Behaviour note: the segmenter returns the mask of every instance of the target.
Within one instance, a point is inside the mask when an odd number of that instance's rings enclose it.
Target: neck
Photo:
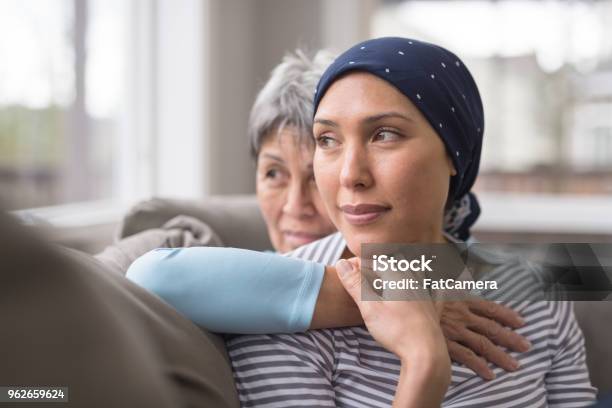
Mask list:
[[[441,226],[435,228],[413,236],[403,241],[403,243],[410,244],[420,244],[439,243],[445,243],[449,242],[443,234]]]
[[[437,232],[432,231],[418,235],[418,236],[411,237],[401,242],[394,242],[392,243],[415,244],[443,243],[451,243],[451,241],[447,239],[440,228]],[[348,259],[359,255],[351,251],[348,246],[347,246],[341,256],[342,259]]]

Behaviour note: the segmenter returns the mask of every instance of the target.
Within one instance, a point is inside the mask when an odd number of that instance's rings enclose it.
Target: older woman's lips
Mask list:
[[[364,225],[373,222],[385,213],[391,209],[389,207],[373,204],[359,204],[357,205],[345,205],[340,207],[346,220],[353,225]]]

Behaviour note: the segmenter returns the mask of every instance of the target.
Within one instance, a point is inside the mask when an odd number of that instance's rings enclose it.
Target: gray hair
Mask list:
[[[264,139],[273,132],[279,133],[286,127],[291,127],[297,130],[298,143],[312,143],[312,124],[314,92],[319,80],[326,68],[330,65],[335,56],[330,52],[325,50],[318,51],[314,57],[310,57],[303,51],[298,49],[293,53],[286,54],[280,64],[274,68],[269,79],[258,94],[250,114],[248,134],[252,155],[256,160]]]

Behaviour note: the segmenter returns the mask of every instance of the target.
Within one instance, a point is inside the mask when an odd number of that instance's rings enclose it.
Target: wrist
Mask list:
[[[393,407],[416,407],[420,408],[427,407],[440,407],[443,401],[450,382],[451,366],[448,354],[434,352],[433,354],[425,353],[415,353],[411,359],[407,357],[401,360],[400,376]]]
[[[436,362],[443,360],[444,358],[448,359],[448,351],[446,343],[446,339],[438,322],[432,322],[430,316],[423,316],[424,321],[420,324],[414,323],[413,328],[418,335],[417,337],[414,333],[407,333],[401,337],[402,340],[395,351],[402,363],[417,361],[425,362],[429,360]]]
[[[437,375],[441,373],[445,375],[450,370],[451,364],[450,358],[446,349],[425,349],[417,350],[412,353],[407,353],[400,357],[401,365],[401,370],[408,370],[417,374],[430,375]]]
[[[445,344],[445,340],[441,339],[436,339],[420,347],[414,347],[409,351],[400,356],[401,366],[401,371],[415,381],[424,380],[430,383],[433,382],[447,386],[450,381],[451,361]]]
[[[338,277],[335,267],[331,266],[326,266],[324,275],[317,299],[310,327],[310,329],[333,328],[340,327],[361,325],[363,322],[359,309],[348,293],[344,288]]]

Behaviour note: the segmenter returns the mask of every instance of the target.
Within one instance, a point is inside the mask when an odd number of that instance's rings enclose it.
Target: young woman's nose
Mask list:
[[[294,217],[307,217],[315,215],[315,209],[312,200],[310,189],[302,183],[292,180],[287,188],[286,199],[283,208],[283,212]]]
[[[339,176],[341,186],[348,189],[361,189],[369,187],[372,183],[372,179],[368,164],[367,152],[363,146],[346,144],[347,146],[342,157],[342,163]]]

